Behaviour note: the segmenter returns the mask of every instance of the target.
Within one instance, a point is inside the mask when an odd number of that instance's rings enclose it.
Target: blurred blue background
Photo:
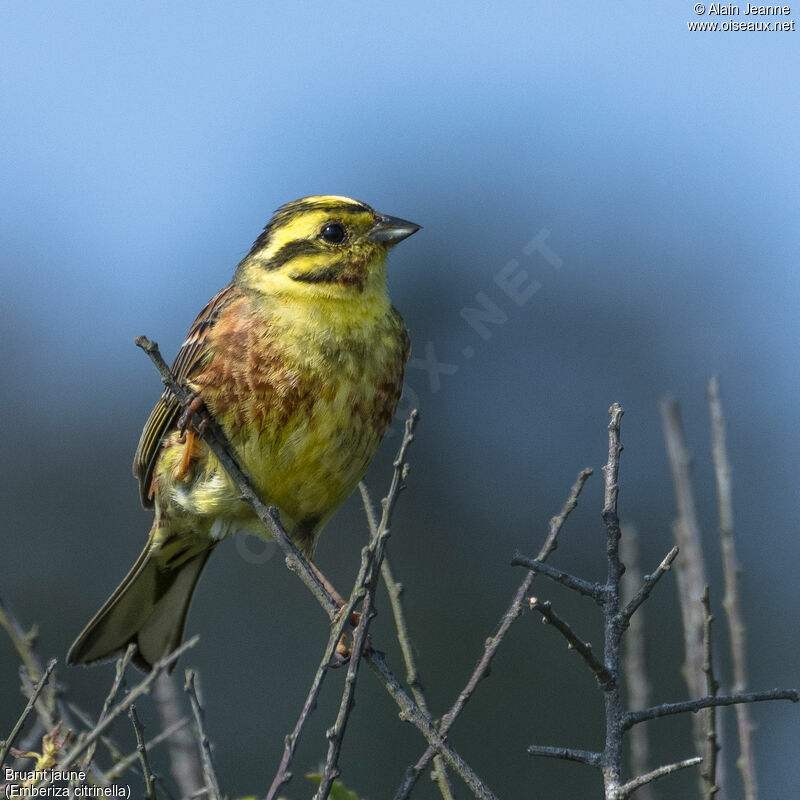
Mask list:
[[[669,392],[682,402],[715,605],[720,678],[729,683],[705,394],[706,376],[719,374],[727,411],[752,685],[756,688],[798,684],[800,612],[796,601],[798,397],[799,33],[690,33],[691,3],[648,5],[621,3],[394,4],[135,3],[4,3],[0,10],[2,315],[3,535],[0,587],[26,624],[39,623],[42,653],[59,656],[138,555],[151,518],[139,506],[129,464],[143,423],[160,390],[158,376],[132,340],[144,332],[171,358],[196,313],[231,274],[277,205],[311,193],[348,194],[425,227],[390,256],[390,289],[414,341],[403,410],[416,403],[422,413],[408,490],[401,498],[389,551],[403,583],[421,671],[435,715],[453,702],[523,575],[507,565],[515,549],[534,553],[580,468],[604,463],[606,410],[615,399],[625,406],[620,514],[640,529],[645,569],[669,550],[674,504],[656,405]],[[200,586],[187,629],[202,641],[184,661],[200,670],[221,784],[229,796],[266,793],[328,634],[325,618],[279,557],[247,558],[249,544],[220,546]],[[597,748],[602,742],[602,704],[590,675],[554,634],[525,615],[512,630],[492,671],[452,731],[451,741],[502,797],[600,797],[599,777],[579,765],[531,759],[524,750],[531,743]],[[372,676],[364,674],[342,759],[343,778],[364,797],[388,798],[424,747]],[[754,707],[759,778],[764,798],[783,796],[800,782],[798,710],[784,703]],[[673,581],[669,577],[646,607],[655,702],[682,698],[682,651]],[[558,566],[595,577],[604,570],[599,473],[562,537]],[[345,590],[355,574],[366,525],[354,497],[330,524],[317,551],[319,565]],[[297,757],[297,776],[322,759],[343,676],[334,673]],[[108,667],[60,673],[74,697],[96,715],[114,670]],[[0,729],[9,730],[20,709],[14,652],[4,639],[0,643]],[[691,753],[689,719],[652,723],[656,759],[683,758]],[[584,634],[598,636],[593,607],[541,585]],[[373,637],[400,675],[387,599],[381,596]],[[387,488],[398,423],[367,477],[376,497]],[[658,797],[693,796],[696,777],[684,774],[657,788]],[[730,797],[738,799],[732,714],[725,715]],[[461,311],[483,307],[501,322],[470,326]],[[519,281],[519,304],[498,284],[498,272]],[[299,776],[286,791],[293,798],[311,794]],[[426,778],[415,796],[438,796]]]

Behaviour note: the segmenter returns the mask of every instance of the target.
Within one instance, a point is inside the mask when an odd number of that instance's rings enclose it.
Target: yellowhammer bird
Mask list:
[[[419,230],[416,224],[378,213],[365,204],[341,196],[312,196],[281,206],[239,265],[232,282],[213,297],[195,321],[173,364],[173,373],[190,387],[223,429],[264,502],[279,508],[283,524],[305,557],[311,558],[321,529],[364,474],[393,417],[400,395],[410,342],[401,317],[387,295],[385,261],[389,248]],[[112,656],[134,642],[137,648],[133,663],[146,670],[180,644],[192,594],[209,555],[220,540],[241,529],[269,536],[210,450],[191,428],[179,424],[183,409],[167,389],[145,424],[133,463],[144,505],[156,509],[153,525],[143,552],[126,577],[72,645],[67,658],[69,664],[85,664]]]

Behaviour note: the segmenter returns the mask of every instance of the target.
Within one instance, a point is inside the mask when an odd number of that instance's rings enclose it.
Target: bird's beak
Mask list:
[[[421,226],[403,219],[386,215],[380,215],[375,224],[368,233],[368,237],[373,241],[386,243],[393,245],[405,239],[421,229]]]

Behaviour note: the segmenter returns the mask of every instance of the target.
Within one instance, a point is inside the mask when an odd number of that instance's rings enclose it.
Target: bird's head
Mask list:
[[[278,209],[237,269],[235,281],[246,289],[274,296],[344,298],[367,292],[385,294],[385,257],[391,247],[419,230],[419,225],[398,218],[380,214],[367,205],[346,197],[326,195],[307,197],[287,204]]]

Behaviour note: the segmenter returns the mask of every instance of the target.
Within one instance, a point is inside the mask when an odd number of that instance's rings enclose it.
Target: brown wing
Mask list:
[[[139,480],[141,501],[146,508],[153,506],[150,489],[152,475],[163,438],[175,425],[181,412],[180,404],[170,390],[166,389],[151,413],[143,429],[133,461],[133,474]],[[172,372],[180,383],[188,380],[203,366],[209,356],[208,335],[224,309],[239,296],[240,290],[231,283],[212,298],[195,320],[172,366]]]

